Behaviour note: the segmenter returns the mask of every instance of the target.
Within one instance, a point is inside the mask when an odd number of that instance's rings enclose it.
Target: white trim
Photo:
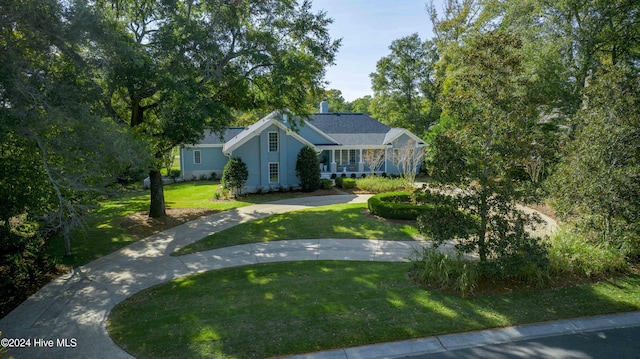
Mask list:
[[[389,144],[387,145],[340,145],[336,146],[332,145],[320,145],[316,146],[318,149],[323,150],[332,150],[353,149],[383,149],[390,148],[393,146]]]
[[[201,150],[193,150],[193,164],[196,165],[201,165],[202,163],[202,155]],[[196,152],[198,155],[198,161],[196,161]]]
[[[267,136],[267,152],[273,152],[271,153],[279,152],[280,150],[280,140],[279,131],[268,131]],[[276,148],[275,150],[271,150],[271,134],[275,134],[276,135],[275,142]]]
[[[402,135],[405,134],[416,142],[416,147],[424,147],[429,145],[425,143],[426,142],[408,130],[403,128],[392,128],[385,137],[384,142],[386,144],[390,144],[393,142]],[[392,137],[388,138],[386,136],[388,136],[392,131],[397,133]]]
[[[263,130],[271,125],[275,125],[300,142],[313,148],[317,152],[319,151],[318,147],[298,134],[290,130],[287,126],[280,122],[277,117],[278,111],[273,112],[249,127],[226,143],[223,148],[223,153],[230,153],[254,137],[260,134]]]
[[[213,148],[220,147],[220,148],[224,146],[224,144],[198,144],[194,145],[188,145],[183,147],[187,149],[194,148]]]
[[[185,178],[185,148],[180,148],[180,163],[181,175],[181,179],[184,180]]]

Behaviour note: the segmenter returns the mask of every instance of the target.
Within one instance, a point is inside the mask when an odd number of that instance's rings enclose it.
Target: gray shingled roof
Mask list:
[[[211,131],[206,131],[204,139],[199,144],[216,145],[222,145],[227,142],[240,133],[246,128],[243,127],[233,127],[226,129],[222,136],[222,142],[219,134]]]
[[[361,113],[318,113],[320,114],[315,114],[310,117],[310,123],[322,131],[330,135],[333,134],[352,134],[375,133],[379,133],[386,134],[391,128],[366,115]]]

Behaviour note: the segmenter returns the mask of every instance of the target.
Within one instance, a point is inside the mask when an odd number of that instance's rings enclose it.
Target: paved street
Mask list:
[[[437,359],[460,358],[507,359],[533,358],[548,359],[595,359],[604,358],[627,359],[640,359],[640,326],[626,328],[620,328],[539,338],[476,347],[415,356],[403,357],[407,359]]]

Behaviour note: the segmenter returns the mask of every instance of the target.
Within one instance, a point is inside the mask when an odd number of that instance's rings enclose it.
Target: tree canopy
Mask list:
[[[430,124],[436,120],[436,99],[438,90],[434,80],[435,63],[438,59],[437,51],[434,43],[430,41],[423,42],[416,33],[393,41],[389,47],[391,54],[379,60],[376,66],[376,72],[370,75],[375,96],[371,105],[373,116],[393,127],[405,127],[415,133],[422,134],[427,130]]]
[[[320,90],[326,66],[332,63],[340,42],[330,38],[326,27],[332,22],[324,13],[312,13],[310,0],[299,3],[295,0],[219,1],[206,2],[181,2],[99,1],[93,12],[97,24],[92,31],[99,47],[89,54],[103,63],[99,81],[106,96],[104,100],[114,122],[128,124],[154,145],[154,157],[159,158],[168,150],[179,144],[194,143],[201,139],[206,129],[221,132],[234,121],[234,113],[256,109],[287,109],[298,116],[312,112],[307,102]],[[151,201],[150,216],[155,217],[165,214],[160,172],[157,166],[150,171],[151,187]]]
[[[25,214],[30,220],[47,215],[52,219],[52,228],[63,233],[66,239],[66,253],[71,254],[70,231],[81,223],[82,213],[95,193],[105,193],[105,187],[114,181],[128,167],[144,168],[148,157],[143,153],[139,156],[129,156],[130,152],[145,151],[145,146],[134,139],[128,128],[106,120],[101,101],[101,91],[92,79],[91,66],[81,55],[87,47],[87,41],[75,28],[81,17],[73,3],[66,7],[55,1],[36,0],[24,2],[4,2],[1,7],[0,32],[0,159],[3,170],[0,176],[0,190],[2,201],[0,223],[5,234],[11,233],[10,218]]]

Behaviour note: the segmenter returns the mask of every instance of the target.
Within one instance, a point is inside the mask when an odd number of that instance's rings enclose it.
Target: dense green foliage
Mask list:
[[[234,157],[229,159],[223,170],[221,181],[224,188],[233,190],[236,197],[242,194],[242,190],[248,178],[248,169],[246,163],[239,157]]]
[[[435,64],[439,57],[435,43],[431,41],[423,42],[416,33],[393,41],[389,47],[391,54],[377,61],[376,72],[370,75],[375,96],[369,108],[374,117],[393,127],[404,127],[417,134],[423,134],[427,129],[437,118],[439,112],[436,108],[436,97],[439,90],[434,82]]]
[[[516,202],[527,202],[535,194],[521,168],[528,158],[536,138],[536,124],[535,109],[537,105],[527,94],[528,79],[522,77],[522,41],[517,36],[496,31],[471,37],[451,61],[455,66],[451,67],[444,85],[447,90],[443,96],[443,107],[445,112],[456,119],[449,128],[437,137],[436,145],[441,146],[431,158],[431,172],[437,180],[462,188],[456,194],[458,206],[479,219],[477,227],[462,238],[456,248],[463,253],[477,252],[481,262],[504,267],[503,261],[510,262],[517,258],[522,259],[518,253],[528,250],[532,240],[525,228],[534,220],[516,208]],[[438,243],[450,239],[445,237],[435,237]]]
[[[0,3],[0,118],[0,254],[0,290],[3,294],[0,303],[3,309],[24,299],[47,280],[47,274],[53,272],[58,259],[49,258],[46,254],[47,243],[56,236],[62,237],[62,255],[71,255],[73,247],[70,233],[83,225],[84,216],[102,195],[111,191],[119,177],[128,170],[133,173],[145,169],[149,159],[145,154],[134,156],[129,155],[146,149],[134,139],[129,129],[106,120],[98,86],[91,81],[91,64],[80,55],[86,51],[89,44],[77,28],[82,16],[63,3],[52,0],[15,1],[11,0]]]
[[[300,183],[301,190],[304,192],[311,192],[317,190],[320,186],[320,180],[321,176],[320,163],[317,155],[314,149],[308,146],[304,146],[300,151],[297,157],[295,171]]]
[[[598,278],[607,277],[625,272],[629,269],[629,264],[626,257],[622,255],[620,249],[614,244],[590,239],[582,232],[565,226],[561,228],[548,239],[549,267],[550,275],[559,278]]]
[[[602,67],[585,91],[584,105],[575,115],[577,128],[574,140],[565,148],[565,152],[549,184],[554,197],[557,210],[563,219],[577,224],[583,232],[596,231],[598,240],[621,248],[626,255],[634,257],[640,255],[640,146],[640,77],[637,70],[623,65]]]

